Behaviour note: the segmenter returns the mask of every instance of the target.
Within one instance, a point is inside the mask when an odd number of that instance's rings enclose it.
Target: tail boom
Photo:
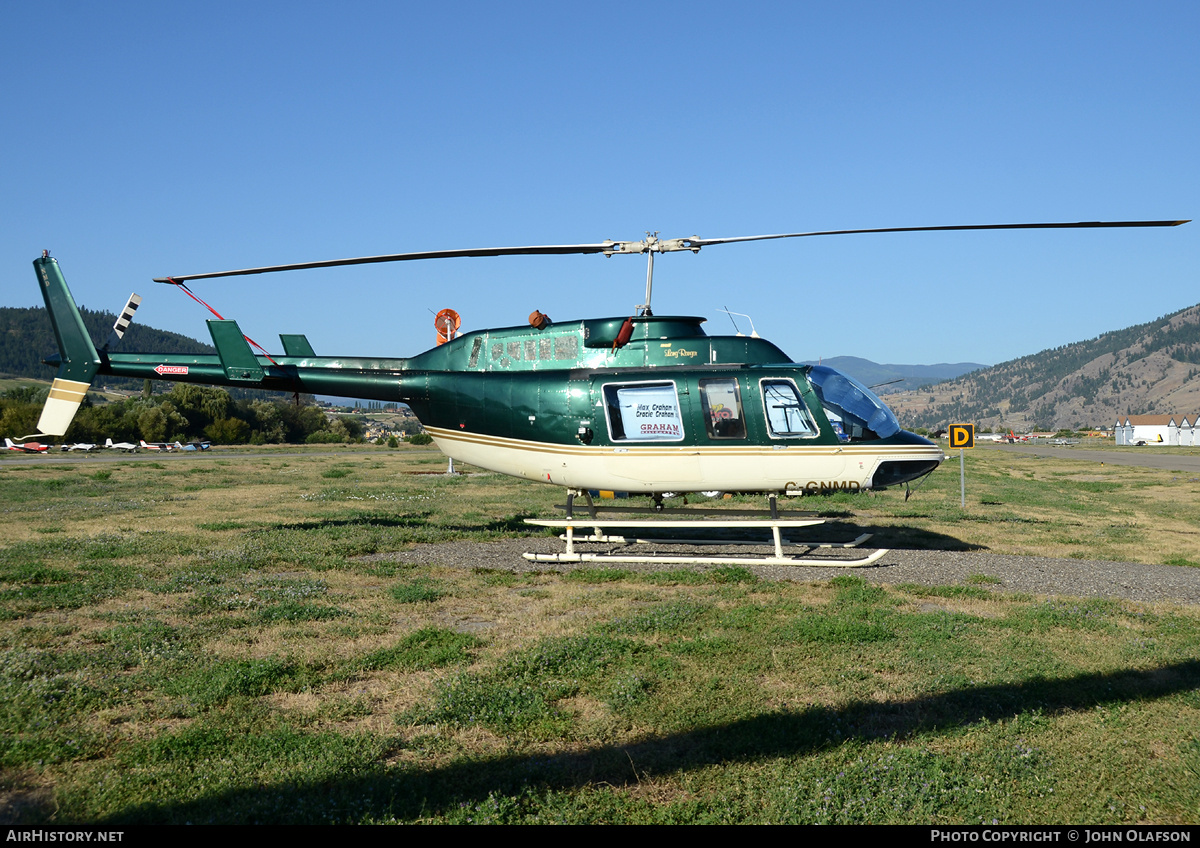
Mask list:
[[[56,260],[45,255],[33,262],[59,347],[59,368],[38,424],[41,434],[64,436],[97,374],[121,377],[340,396],[386,401],[398,401],[424,393],[424,376],[411,369],[410,360],[395,358],[316,357],[304,336],[281,336],[287,355],[254,356],[235,321],[208,321],[208,327],[218,354],[109,353],[96,351]]]

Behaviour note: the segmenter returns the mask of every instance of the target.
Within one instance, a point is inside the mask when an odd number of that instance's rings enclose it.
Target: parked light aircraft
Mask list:
[[[31,453],[44,453],[49,449],[49,445],[36,442],[29,442],[17,443],[13,442],[11,438],[6,438],[5,441],[7,450],[13,451]]]

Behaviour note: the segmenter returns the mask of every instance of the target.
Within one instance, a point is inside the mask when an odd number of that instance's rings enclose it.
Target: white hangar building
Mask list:
[[[1115,444],[1120,445],[1173,445],[1192,446],[1200,444],[1200,427],[1195,414],[1170,414],[1168,415],[1135,415],[1119,416],[1114,427]]]

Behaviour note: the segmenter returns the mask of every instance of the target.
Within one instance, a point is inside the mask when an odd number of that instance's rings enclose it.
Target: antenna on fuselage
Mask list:
[[[729,316],[734,328],[736,336],[741,336],[743,335],[740,330],[733,317],[733,313],[731,313],[725,306],[721,311],[725,312]]]
[[[731,322],[733,315],[738,315],[742,317],[746,317],[751,324],[752,331],[750,335],[751,338],[760,338],[760,336],[755,329],[754,322],[749,314],[732,312],[726,309],[721,309],[721,311],[731,316]],[[736,322],[733,323],[738,336],[744,336],[737,327]]]

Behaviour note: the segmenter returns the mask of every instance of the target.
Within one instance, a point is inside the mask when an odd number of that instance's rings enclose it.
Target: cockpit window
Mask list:
[[[814,438],[818,432],[816,425],[793,383],[787,380],[763,380],[761,384],[763,400],[769,435],[774,438]]]
[[[839,439],[844,442],[873,440],[890,437],[900,430],[900,425],[894,414],[869,389],[846,375],[826,366],[813,366],[809,375],[813,387]]]

